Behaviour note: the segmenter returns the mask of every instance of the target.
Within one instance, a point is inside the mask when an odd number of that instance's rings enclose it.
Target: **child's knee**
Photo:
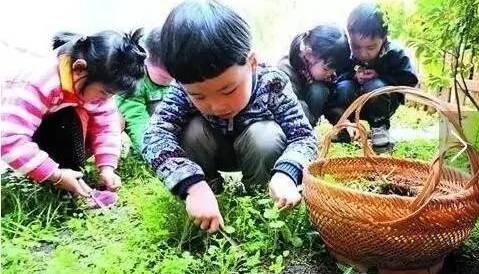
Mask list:
[[[368,81],[363,84],[362,87],[363,92],[369,92],[383,87],[387,86],[387,83],[386,83],[380,79],[376,78]]]
[[[284,150],[286,146],[286,138],[280,126],[275,121],[267,121],[263,122],[256,122],[249,126],[235,144],[235,150],[239,153],[245,155],[249,155],[253,161],[263,159],[278,158]]]
[[[184,130],[182,138],[182,142],[185,147],[189,147],[197,145],[200,143],[203,143],[209,139],[207,136],[208,133],[206,127],[207,127],[207,123],[203,117],[199,116],[194,116],[186,126]]]
[[[337,83],[336,88],[336,95],[339,107],[346,107],[350,105],[354,100],[356,95],[356,86],[354,82],[349,80],[345,80]]]
[[[325,104],[329,96],[330,92],[329,88],[325,85],[321,83],[315,83],[310,85],[307,89],[307,98],[308,96],[310,102],[314,105],[323,104]]]

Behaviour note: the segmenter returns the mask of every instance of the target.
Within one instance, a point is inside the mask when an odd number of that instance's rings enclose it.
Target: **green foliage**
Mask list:
[[[479,112],[467,112],[465,118],[463,122],[464,133],[466,137],[468,142],[477,150],[479,151]]]
[[[74,202],[68,195],[48,187],[35,184],[10,172],[2,174],[2,219],[1,226],[2,254],[1,261],[2,273],[211,273],[276,273],[287,272],[290,262],[300,258],[316,266],[321,263],[323,269],[335,273],[337,267],[328,255],[325,247],[309,221],[305,204],[286,212],[277,210],[264,190],[252,196],[240,196],[237,192],[238,180],[228,180],[225,193],[218,196],[220,206],[226,226],[221,233],[210,235],[201,231],[188,220],[183,202],[174,197],[163,187],[162,183],[140,159],[130,156],[121,160],[119,171],[123,181],[118,208],[110,210],[83,210],[76,207]],[[392,152],[392,156],[426,160],[431,159],[438,149],[438,142],[418,139],[398,143]],[[462,266],[474,267],[473,261],[477,261],[479,228],[477,224],[469,239],[461,249],[458,259]],[[333,144],[329,156],[334,157],[362,154],[359,145],[354,144]],[[427,114],[404,111],[403,115],[411,118],[399,118],[398,123],[428,125],[431,117],[418,121],[413,118]],[[83,170],[93,184],[97,179],[97,174],[91,163]],[[467,159],[461,156],[454,163],[467,169]],[[320,131],[328,130],[330,126],[322,123]],[[343,267],[342,272],[349,273],[352,267]]]
[[[6,251],[2,251],[2,267],[6,273],[32,272],[55,273],[78,273],[82,272],[101,273],[262,273],[271,271],[277,273],[284,267],[286,255],[289,251],[316,248],[323,249],[308,220],[305,205],[289,212],[279,212],[265,194],[259,193],[255,196],[237,196],[232,191],[236,188],[227,188],[227,192],[218,197],[227,226],[221,234],[209,235],[201,231],[189,221],[182,202],[173,197],[151,171],[138,159],[129,156],[123,160],[119,168],[123,181],[118,208],[107,210],[78,210],[67,196],[61,201],[71,206],[68,211],[56,211],[54,221],[46,222],[48,214],[37,214],[40,203],[57,205],[59,192],[53,189],[42,187],[8,173],[2,175],[2,194],[8,190],[15,196],[26,192],[27,196],[15,201],[21,205],[14,208],[2,208],[2,241]],[[96,175],[91,165],[84,169],[93,182]],[[23,189],[33,189],[44,196],[36,196]]]
[[[430,114],[426,111],[401,105],[396,111],[394,115],[390,121],[396,126],[405,127],[409,127],[415,129],[425,128],[439,123],[439,118],[438,113]]]
[[[407,8],[403,2],[398,0],[392,1],[382,0],[383,8],[388,15],[388,23],[392,37],[405,41],[407,45],[413,48],[422,66],[427,86],[435,90],[451,85],[449,80],[469,76],[473,64],[478,64],[479,40],[479,0],[415,0],[415,8]],[[446,55],[448,59],[447,63],[443,61]],[[459,79],[459,84],[463,84]]]

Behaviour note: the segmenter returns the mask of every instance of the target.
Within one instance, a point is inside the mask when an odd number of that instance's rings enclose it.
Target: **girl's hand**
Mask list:
[[[204,180],[189,187],[187,196],[185,202],[187,214],[193,219],[195,224],[200,226],[201,230],[207,230],[207,232],[212,233],[218,231],[220,227],[224,227],[222,215],[219,210],[218,204],[215,196],[208,184]]]
[[[57,169],[52,176],[47,179],[52,183],[54,187],[65,190],[74,194],[75,195],[79,195],[85,197],[89,197],[89,195],[92,190],[89,186],[79,180],[83,175],[81,172],[76,171],[69,169]]]
[[[102,184],[110,191],[114,191],[116,192],[121,186],[121,178],[114,172],[114,168],[110,166],[104,166],[100,167],[100,179]]]
[[[276,172],[273,176],[269,184],[269,192],[276,205],[280,210],[285,209],[291,208],[297,205],[301,200],[301,196],[297,187],[294,182],[290,177],[285,174],[280,172]]]

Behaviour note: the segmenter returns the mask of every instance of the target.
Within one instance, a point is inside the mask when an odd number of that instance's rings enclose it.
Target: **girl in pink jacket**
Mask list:
[[[131,34],[125,34],[112,31],[105,31],[89,36],[83,36],[71,33],[60,33],[53,38],[53,47],[56,51],[56,56],[44,62],[32,73],[7,79],[2,90],[1,123],[1,158],[12,168],[38,182],[47,182],[76,195],[89,196],[91,189],[80,179],[82,175],[79,171],[86,161],[87,151],[93,154],[96,165],[100,170],[102,184],[109,190],[116,190],[121,184],[121,180],[114,172],[117,166],[121,146],[119,117],[116,111],[115,103],[111,97],[119,91],[133,91],[138,81],[144,74],[143,66],[145,53],[138,43],[142,32],[138,30]]]

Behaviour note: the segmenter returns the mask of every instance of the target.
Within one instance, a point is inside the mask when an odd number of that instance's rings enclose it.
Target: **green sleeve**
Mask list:
[[[135,91],[134,95],[127,97],[118,96],[116,99],[117,103],[118,109],[122,116],[125,121],[125,131],[131,139],[134,149],[138,152],[140,152],[142,143],[143,134],[147,127],[149,120],[149,115],[147,109],[147,99],[143,91],[140,87],[139,90]]]
[[[140,153],[143,140],[143,136],[148,126],[150,115],[150,108],[163,99],[165,95],[170,91],[170,86],[155,85],[146,75],[140,82],[137,88],[133,94],[127,97],[125,96],[119,96],[116,98],[119,111],[125,121],[125,130],[132,142],[134,149]]]

